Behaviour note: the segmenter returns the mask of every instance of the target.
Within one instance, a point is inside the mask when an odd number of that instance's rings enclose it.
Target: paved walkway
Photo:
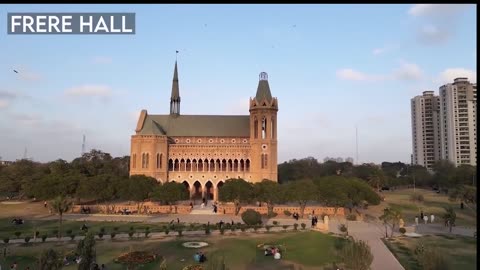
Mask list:
[[[423,234],[449,234],[464,236],[473,237],[476,231],[476,229],[461,227],[454,227],[452,228],[452,232],[450,233],[449,228],[441,224],[419,224],[416,229],[416,233]]]
[[[404,270],[403,266],[398,261],[382,241],[381,238],[385,236],[385,231],[383,225],[376,223],[370,223],[358,221],[348,221],[346,223],[348,227],[349,236],[350,235],[357,239],[365,241],[370,246],[372,254],[374,255],[373,261],[371,267],[372,270]],[[331,220],[329,226],[330,232],[337,233],[341,233],[338,229],[338,225],[345,222],[343,221]]]

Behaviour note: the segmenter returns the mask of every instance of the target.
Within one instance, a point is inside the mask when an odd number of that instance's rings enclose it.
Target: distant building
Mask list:
[[[422,96],[417,96],[411,99],[411,110],[412,132],[413,164],[417,164],[426,167],[427,169],[431,169],[434,163],[441,158],[440,143],[440,101],[439,97],[434,95],[434,91],[424,91]]]
[[[0,165],[6,166],[11,165],[15,162],[13,161],[4,161],[0,160]]]
[[[345,160],[345,161],[350,163],[353,164],[354,164],[354,159],[351,157],[347,157]]]
[[[476,142],[477,136],[476,131],[477,109],[476,104],[477,98],[476,91],[477,85],[469,82],[467,78],[456,78],[454,82],[441,86],[439,90],[440,94],[441,126],[441,145],[442,143],[441,156],[442,159],[447,159],[456,165],[468,164],[476,167],[477,159],[477,146]]]

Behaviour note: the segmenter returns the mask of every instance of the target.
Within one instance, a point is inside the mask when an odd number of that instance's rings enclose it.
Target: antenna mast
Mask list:
[[[82,157],[85,152],[85,145],[86,137],[87,136],[83,135],[83,138],[82,147],[81,153]]]
[[[356,130],[356,161],[357,165],[359,164],[358,155],[358,130],[357,126],[355,126]]]
[[[27,147],[25,147],[23,158],[23,159],[27,159]]]

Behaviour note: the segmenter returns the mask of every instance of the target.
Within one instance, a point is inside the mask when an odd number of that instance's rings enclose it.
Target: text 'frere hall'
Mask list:
[[[250,98],[249,115],[181,115],[180,110],[180,96],[177,63],[175,64],[170,103],[170,114],[164,115],[149,115],[146,110],[142,110],[135,130],[136,134],[131,136],[131,150],[130,175],[142,174],[153,177],[162,182],[173,181],[184,184],[190,191],[191,196],[217,200],[219,187],[229,178],[241,178],[251,182],[258,182],[264,179],[277,181],[277,122],[278,100],[271,95],[267,73],[261,72],[255,98]]]

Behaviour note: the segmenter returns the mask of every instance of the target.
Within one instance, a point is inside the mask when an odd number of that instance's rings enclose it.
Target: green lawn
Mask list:
[[[179,238],[171,238],[164,240],[105,240],[97,241],[97,248],[98,262],[106,264],[108,269],[125,269],[125,267],[113,262],[121,253],[136,250],[149,250],[166,257],[168,269],[178,270],[187,265],[194,263],[193,256],[197,250],[183,247],[182,243],[186,241],[201,241],[208,242],[210,246],[200,249],[210,258],[223,257],[230,270],[257,269],[291,269],[295,266],[302,265],[303,269],[329,269],[324,266],[331,266],[331,262],[338,262],[335,252],[335,241],[339,241],[337,237],[316,232],[283,232],[281,233],[271,233],[242,236],[240,232],[235,236],[209,236],[202,239],[185,237]],[[65,253],[76,248],[76,242],[66,244],[38,243],[34,245],[10,245],[7,261],[1,259],[2,269],[6,269],[13,261],[18,261],[21,270],[28,266],[33,270],[35,259],[44,248],[51,247]],[[265,257],[262,249],[257,246],[261,244],[268,244],[281,245],[285,250],[282,255],[282,260],[275,260],[271,257]],[[141,270],[158,269],[159,261],[146,265],[138,266]],[[76,269],[75,265],[63,268],[67,270]]]
[[[469,209],[460,209],[460,202],[453,202],[449,201],[448,196],[444,194],[438,194],[430,190],[420,189],[417,188],[415,192],[423,195],[425,199],[423,203],[416,203],[410,200],[410,196],[414,193],[412,189],[404,189],[391,192],[386,191],[381,193],[385,198],[385,202],[391,206],[396,207],[401,209],[404,217],[405,222],[410,224],[414,222],[415,216],[419,216],[421,211],[429,215],[434,214],[437,222],[442,222],[441,217],[445,211],[444,212],[444,207],[451,206],[455,209],[457,216],[456,226],[476,227],[476,211]]]
[[[419,238],[413,238],[403,237],[390,240],[384,240],[385,243],[398,259],[399,261],[406,270],[420,270],[422,269],[415,257],[414,252],[415,248],[420,241],[423,241],[425,245],[430,245],[439,249],[440,253],[445,255],[447,260],[450,264],[450,269],[472,270],[476,269],[477,242],[475,238],[457,236],[441,235],[436,236],[426,236]]]

